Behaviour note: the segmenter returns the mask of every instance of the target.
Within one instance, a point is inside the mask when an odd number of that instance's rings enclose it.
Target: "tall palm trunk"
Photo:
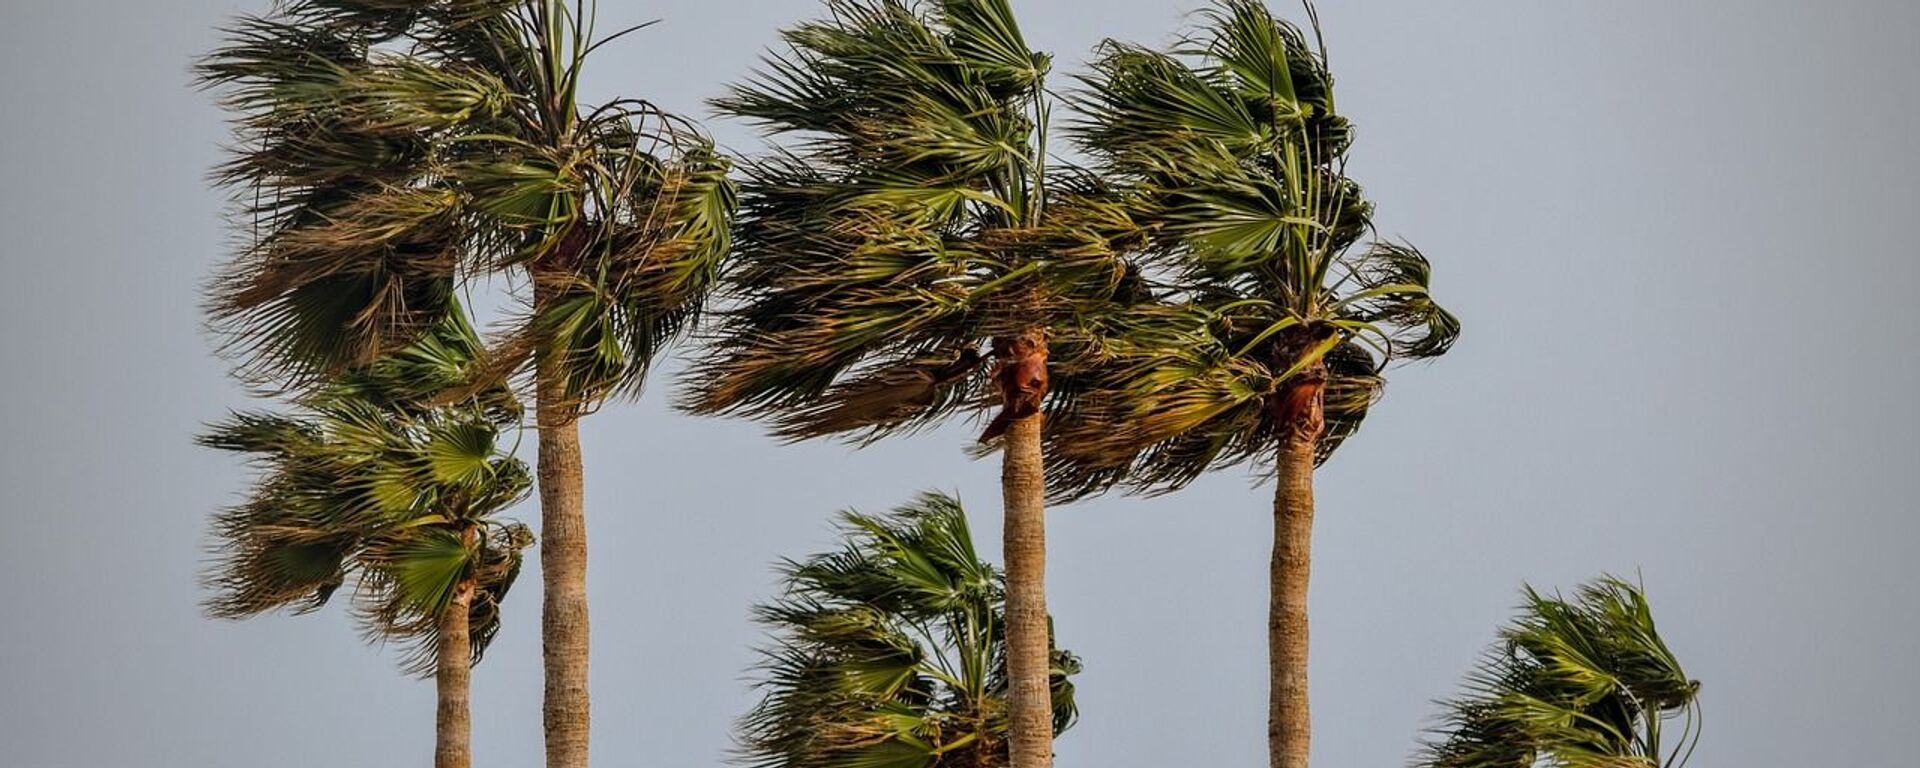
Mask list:
[[[437,630],[438,656],[435,675],[437,696],[435,768],[471,768],[471,752],[470,688],[472,652],[469,618],[476,587],[470,580],[463,583],[439,618]]]
[[[589,624],[586,591],[586,538],[584,508],[584,473],[578,431],[579,412],[566,384],[567,363],[541,354],[535,358],[536,419],[538,430],[537,483],[541,509],[540,555],[543,580],[542,633],[544,673],[543,720],[547,768],[587,768],[589,761],[590,711],[589,688]],[[545,309],[575,264],[588,239],[585,227],[575,227],[564,234],[554,248],[532,265],[535,314]]]
[[[1324,371],[1323,366],[1302,373],[1276,405],[1287,428],[1277,455],[1277,477],[1274,506],[1274,540],[1270,564],[1269,649],[1270,673],[1270,704],[1268,734],[1271,768],[1307,768],[1309,760],[1311,729],[1308,680],[1309,636],[1308,598],[1311,561],[1311,539],[1314,511],[1313,484],[1318,438],[1324,427],[1323,401]]]
[[[564,385],[548,364],[537,366],[538,482],[542,519],[540,549],[543,584],[542,636],[545,680],[543,713],[547,768],[585,768],[588,764],[590,714],[588,678],[589,632],[586,592],[586,538],[583,499],[583,472],[576,412],[566,396]]]
[[[552,407],[543,391],[540,405],[538,475],[542,520],[540,549],[544,594],[542,628],[545,681],[543,717],[548,768],[585,768],[588,764],[589,722],[588,660],[589,656],[588,617],[585,583],[586,545],[583,499],[583,473],[577,419],[569,406]]]
[[[1003,461],[1004,543],[1010,724],[1010,752],[1012,768],[1049,768],[1052,763],[1053,716],[1049,680],[1050,632],[1045,590],[1045,517],[1041,436],[1043,416],[1038,413],[1013,419],[1006,431]]]
[[[1051,641],[1045,590],[1045,490],[1042,452],[1043,402],[1048,386],[1047,350],[1043,331],[1032,330],[1017,336],[994,339],[995,377],[1003,398],[1003,409],[983,435],[988,439],[1003,434],[1003,551],[1006,568],[1007,651],[1010,762],[1013,768],[1050,768],[1052,761],[1052,705],[1049,681]]]

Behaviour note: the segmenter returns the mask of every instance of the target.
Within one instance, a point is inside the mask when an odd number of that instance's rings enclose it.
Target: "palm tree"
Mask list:
[[[1045,150],[1047,55],[1030,51],[1006,0],[828,0],[826,17],[783,32],[788,51],[770,56],[764,69],[714,105],[791,140],[785,148],[746,166],[730,287],[738,307],[725,316],[709,359],[694,369],[690,410],[767,417],[787,440],[840,434],[862,442],[927,426],[953,414],[998,408],[981,441],[1002,447],[1013,766],[1037,768],[1051,764],[1051,718],[1047,687],[1042,411],[1049,385],[1049,358],[1069,354],[1087,311],[1110,301],[1126,275],[1093,224],[1113,211],[1098,205],[1059,204],[1084,196],[1074,176],[1049,175]]]
[[[216,516],[216,562],[206,580],[216,593],[206,604],[212,615],[236,620],[286,608],[302,614],[322,607],[337,589],[351,581],[357,612],[369,641],[399,641],[409,648],[405,666],[410,672],[434,675],[438,692],[435,768],[465,768],[470,765],[469,668],[480,660],[500,625],[500,604],[521,569],[521,551],[533,541],[525,525],[496,518],[496,512],[524,497],[530,481],[525,467],[497,445],[497,437],[521,416],[512,395],[499,388],[451,405],[423,405],[417,399],[423,383],[458,379],[479,343],[457,314],[413,347],[302,400],[298,414],[238,413],[200,439],[204,445],[255,456],[264,473],[244,502]]]
[[[1166,281],[1153,300],[1132,308],[1125,332],[1108,334],[1091,369],[1073,375],[1080,389],[1049,429],[1049,482],[1059,499],[1077,498],[1121,483],[1146,492],[1179,489],[1209,469],[1250,461],[1274,461],[1276,479],[1269,635],[1271,666],[1269,742],[1273,768],[1302,768],[1308,759],[1307,605],[1314,470],[1357,426],[1379,393],[1389,361],[1432,357],[1447,351],[1460,326],[1428,297],[1429,262],[1411,246],[1383,243],[1362,247],[1373,208],[1344,170],[1352,128],[1336,110],[1324,50],[1255,0],[1219,0],[1184,41],[1166,52],[1109,41],[1084,79],[1072,135],[1129,214],[1131,236],[1151,274]]]
[[[1526,589],[1521,618],[1500,632],[1501,641],[1468,679],[1466,692],[1445,705],[1439,740],[1429,744],[1416,765],[1432,768],[1682,768],[1699,739],[1698,683],[1687,676],[1657,631],[1642,588],[1609,576],[1581,587],[1571,600]],[[1681,718],[1683,729],[1670,743],[1663,743],[1663,723]]]
[[[733,201],[727,163],[691,125],[636,99],[584,105],[577,96],[589,53],[621,33],[596,39],[590,0],[286,0],[268,17],[243,17],[228,30],[228,43],[202,63],[202,82],[225,89],[227,107],[238,114],[235,154],[218,176],[235,189],[253,233],[215,289],[210,310],[250,377],[303,390],[413,342],[438,317],[464,280],[501,273],[521,292],[521,308],[495,341],[473,388],[530,371],[536,406],[546,689],[544,712],[549,767],[586,766],[589,728],[583,486],[577,418],[611,396],[637,394],[659,350],[695,319],[727,247]]]
[[[883,517],[847,512],[840,516],[848,544],[841,550],[782,565],[787,587],[780,599],[756,608],[758,619],[777,634],[776,644],[765,651],[765,697],[740,724],[746,765],[765,768],[988,768],[1009,765],[1008,685],[1004,579],[976,554],[964,511],[955,498],[931,492]],[[1070,676],[1079,671],[1079,661],[1069,652],[1053,649],[1050,667],[1050,709],[1053,729],[1064,732],[1077,717]]]

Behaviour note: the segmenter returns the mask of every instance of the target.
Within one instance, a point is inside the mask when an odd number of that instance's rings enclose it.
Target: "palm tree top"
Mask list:
[[[715,352],[691,374],[688,408],[703,413],[733,412],[772,419],[780,436],[796,439],[839,433],[864,438],[925,426],[959,409],[986,405],[990,343],[1068,327],[1112,293],[1123,274],[1094,221],[1116,211],[1060,203],[1084,195],[1083,176],[1050,170],[1046,161],[1048,55],[1030,50],[1006,0],[830,0],[825,17],[784,31],[785,51],[769,56],[761,70],[714,104],[722,112],[752,121],[786,142],[782,148],[746,164],[735,258],[726,283],[737,304],[713,333]]]
[[[1520,617],[1500,631],[1500,642],[1469,677],[1463,694],[1445,704],[1445,713],[1417,765],[1429,768],[1514,768],[1518,766],[1679,768],[1687,762],[1699,737],[1699,682],[1688,677],[1656,628],[1643,588],[1615,577],[1605,577],[1579,587],[1570,597],[1526,589]],[[1663,739],[1663,723],[1679,718],[1684,726],[1676,738]]]
[[[251,377],[302,389],[409,345],[430,327],[464,280],[494,272],[530,274],[535,294],[491,350],[488,371],[501,377],[539,359],[564,374],[567,395],[581,405],[638,388],[656,352],[696,317],[726,251],[733,200],[727,161],[694,126],[643,101],[624,99],[591,106],[578,103],[578,90],[589,52],[621,33],[595,39],[593,2],[462,0],[450,2],[356,2],[289,0],[267,15],[244,17],[227,30],[227,43],[201,62],[200,77],[236,116],[232,158],[216,175],[232,189],[250,235],[209,298],[216,324]]]
[[[1007,764],[1004,586],[1001,574],[977,555],[960,501],[944,494],[927,493],[883,516],[844,512],[840,526],[848,543],[841,549],[781,565],[787,588],[778,599],[756,608],[755,617],[776,634],[762,661],[764,699],[741,722],[742,759],[745,765],[790,768],[854,768],[858,766],[1003,766]],[[1054,649],[1051,681],[1055,731],[1068,729],[1076,717],[1071,678],[1080,668],[1073,654]]]
[[[532,481],[527,469],[499,446],[498,439],[518,422],[520,409],[509,392],[496,388],[455,403],[431,404],[436,377],[463,380],[479,346],[469,327],[456,317],[440,324],[432,336],[323,391],[302,398],[293,413],[238,412],[199,439],[203,445],[253,456],[262,474],[243,501],[215,517],[215,559],[205,580],[214,593],[206,609],[217,617],[242,618],[281,609],[307,613],[326,604],[336,590],[351,583],[357,615],[369,640],[398,640],[409,649],[406,668],[423,675],[431,671],[437,654],[437,620],[465,580],[477,585],[470,631],[476,660],[499,629],[499,605],[520,570],[521,551],[533,541],[526,526],[497,518],[497,513],[524,497]]]
[[[1095,493],[1122,482],[1144,490],[1175,490],[1216,466],[1263,460],[1289,429],[1280,400],[1289,386],[1314,376],[1324,380],[1326,429],[1318,438],[1322,460],[1355,429],[1379,393],[1389,362],[1435,357],[1447,351],[1459,331],[1458,321],[1430,297],[1431,265],[1412,245],[1364,241],[1371,232],[1373,205],[1345,169],[1354,129],[1335,107],[1333,80],[1319,39],[1276,17],[1258,0],[1217,0],[1188,34],[1166,51],[1113,41],[1105,43],[1074,96],[1080,116],[1068,131],[1121,203],[1139,261],[1169,286],[1129,310],[1076,378],[1086,390],[1054,425],[1054,444],[1073,448],[1053,453],[1048,484],[1064,497]]]

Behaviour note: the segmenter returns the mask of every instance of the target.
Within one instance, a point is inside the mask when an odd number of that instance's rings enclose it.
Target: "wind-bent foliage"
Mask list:
[[[424,675],[436,669],[442,643],[437,622],[467,586],[471,591],[471,661],[478,661],[499,628],[499,605],[520,570],[521,552],[533,539],[525,525],[498,519],[495,514],[523,497],[531,482],[525,467],[497,444],[498,437],[517,422],[521,411],[509,392],[497,388],[457,403],[434,405],[421,401],[423,383],[462,376],[479,344],[459,316],[451,315],[427,339],[349,379],[303,399],[294,414],[237,413],[200,439],[203,445],[254,456],[263,473],[245,502],[219,514],[214,525],[217,559],[206,580],[215,593],[206,607],[221,618],[244,618],[285,608],[300,614],[321,608],[338,588],[351,583],[357,614],[370,641],[398,640],[407,648],[406,669]]]
[[[1371,232],[1372,205],[1345,171],[1353,130],[1336,108],[1325,51],[1297,28],[1274,17],[1259,0],[1217,0],[1189,37],[1167,52],[1109,41],[1083,79],[1072,137],[1091,158],[1125,224],[1106,234],[1136,255],[1148,275],[1168,282],[1120,316],[1069,369],[1066,405],[1048,423],[1047,481],[1057,499],[1071,499],[1120,486],[1157,493],[1184,487],[1210,469],[1246,462],[1272,462],[1275,491],[1268,636],[1271,666],[1269,746],[1271,768],[1305,768],[1310,752],[1307,664],[1314,468],[1357,428],[1381,390],[1384,367],[1394,360],[1435,357],[1450,348],[1460,324],[1429,296],[1430,265],[1411,245],[1361,242]]]
[[[1171,275],[1176,288],[1135,309],[1127,332],[1110,334],[1097,368],[1081,375],[1085,388],[1070,416],[1052,421],[1048,483],[1060,498],[1096,493],[1120,482],[1153,492],[1178,489],[1212,468],[1267,459],[1303,418],[1325,419],[1314,431],[1322,461],[1354,430],[1379,394],[1388,362],[1440,356],[1452,345],[1460,324],[1429,297],[1430,265],[1418,249],[1395,243],[1366,243],[1373,206],[1345,171],[1353,128],[1335,109],[1332,78],[1323,53],[1299,29],[1275,17],[1257,0],[1222,0],[1201,15],[1202,26],[1168,53],[1109,40],[1084,82],[1077,103],[1084,115],[1070,130],[1124,207],[1142,259],[1157,273]],[[1324,388],[1324,416],[1303,413],[1305,394],[1300,387]]]
[[[320,608],[339,587],[352,580],[357,611],[369,641],[397,640],[409,649],[408,670],[434,676],[438,695],[434,768],[471,768],[470,667],[480,659],[500,627],[500,603],[520,571],[523,549],[534,540],[525,526],[493,516],[522,497],[531,483],[525,467],[498,446],[498,436],[519,423],[522,411],[508,388],[496,384],[449,402],[443,394],[452,384],[471,380],[481,346],[457,302],[449,302],[448,313],[424,338],[301,398],[296,414],[238,413],[200,439],[203,445],[254,455],[264,472],[247,501],[218,515],[215,526],[218,560],[206,581],[217,592],[206,604],[214,616],[239,619],[282,608],[305,612]]]
[[[702,413],[738,413],[770,419],[789,440],[839,434],[868,439],[925,426],[957,410],[989,407],[1001,401],[986,367],[993,345],[1039,330],[1075,328],[1089,309],[1109,300],[1125,273],[1094,222],[1114,209],[1058,204],[1063,198],[1083,198],[1080,180],[1065,174],[1049,180],[1045,154],[1047,56],[1029,50],[1005,0],[946,0],[921,4],[883,0],[829,0],[827,17],[783,32],[789,49],[715,106],[791,140],[782,151],[746,164],[734,265],[726,285],[742,302],[713,336],[717,352],[695,371],[688,406]]]
[[[1677,768],[1685,764],[1699,738],[1698,682],[1688,678],[1656,630],[1649,605],[1640,587],[1609,576],[1581,587],[1570,600],[1526,589],[1522,616],[1500,632],[1501,640],[1468,679],[1465,693],[1446,704],[1438,741],[1430,744],[1416,765],[1432,768]],[[1685,724],[1678,737],[1663,743],[1663,723],[1678,718]]]
[[[461,279],[497,271],[531,277],[537,295],[489,366],[503,374],[538,358],[562,382],[570,403],[637,390],[655,353],[697,313],[727,247],[732,196],[726,162],[692,126],[635,99],[582,107],[576,95],[592,36],[592,4],[509,0],[290,0],[266,17],[244,16],[228,30],[228,43],[202,62],[202,82],[224,91],[226,107],[237,114],[234,156],[216,176],[235,189],[253,234],[215,288],[211,309],[252,375],[297,386],[313,384],[414,342],[443,311]]]
[[[1006,0],[827,0],[827,17],[783,32],[788,49],[715,106],[789,140],[782,151],[746,165],[734,264],[725,283],[738,305],[724,317],[709,358],[695,368],[687,407],[700,413],[735,413],[770,419],[781,437],[796,440],[835,434],[863,441],[928,426],[953,413],[1000,406],[981,441],[1002,449],[1013,765],[1043,768],[1053,759],[1046,703],[1047,630],[1044,588],[1044,482],[1039,431],[1049,388],[1050,360],[1073,356],[1133,273],[1116,258],[1106,234],[1120,210],[1102,202],[1084,176],[1049,173],[1045,150],[1048,56],[1029,50]]]
[[[590,0],[285,0],[270,15],[242,17],[200,69],[204,84],[222,89],[227,107],[238,115],[235,156],[219,171],[252,222],[251,235],[213,291],[210,310],[247,375],[304,392],[416,341],[470,278],[499,274],[526,293],[469,389],[531,371],[539,432],[548,759],[550,768],[583,768],[588,756],[587,627],[583,493],[577,418],[610,396],[637,393],[662,346],[694,322],[728,249],[734,201],[728,163],[692,125],[637,99],[583,105],[577,96],[591,51],[630,29],[596,40]]]
[[[777,633],[777,643],[766,651],[764,699],[741,723],[745,764],[765,768],[988,768],[1008,765],[1003,579],[975,553],[962,505],[951,497],[931,492],[883,517],[846,513],[841,518],[849,541],[844,549],[783,565],[788,588],[780,599],[756,609],[759,620]],[[1054,728],[1065,731],[1077,717],[1070,677],[1081,669],[1073,654],[1054,649],[1050,674]]]

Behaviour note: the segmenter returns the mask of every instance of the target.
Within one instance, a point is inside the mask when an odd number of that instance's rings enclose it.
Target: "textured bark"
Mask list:
[[[1309,642],[1308,605],[1314,501],[1312,487],[1318,437],[1324,429],[1323,397],[1324,370],[1318,367],[1303,373],[1275,404],[1288,429],[1279,449],[1274,510],[1274,538],[1270,570],[1269,645],[1270,675],[1270,707],[1268,733],[1271,768],[1307,768],[1309,760],[1311,724],[1309,706],[1308,669]]]
[[[435,768],[471,768],[471,750],[470,688],[472,651],[469,621],[471,605],[475,594],[475,585],[470,581],[462,584],[441,616],[437,627],[439,655],[436,664],[437,699]]]
[[[1045,550],[1044,485],[1041,445],[1042,414],[1013,418],[1006,428],[1003,461],[1004,536],[1007,591],[1006,599],[1010,725],[1010,752],[1012,768],[1049,768],[1052,763],[1052,704],[1049,684],[1050,634],[1045,589]]]
[[[587,550],[583,501],[583,471],[576,414],[556,376],[542,365],[538,371],[538,485],[542,517],[540,552],[543,581],[542,633],[545,680],[543,713],[547,768],[585,768],[588,764],[590,714],[588,682],[589,632],[585,579]]]
[[[992,376],[1002,395],[1003,406],[979,439],[986,442],[1002,436],[1015,420],[1039,414],[1049,385],[1048,370],[1048,354],[1043,333],[1030,332],[1021,336],[996,338],[993,342],[994,369]]]

